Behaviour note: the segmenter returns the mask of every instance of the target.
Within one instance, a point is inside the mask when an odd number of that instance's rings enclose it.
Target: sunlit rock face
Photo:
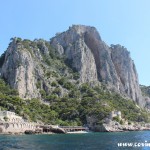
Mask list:
[[[82,25],[74,25],[66,31],[58,34],[50,40],[50,44],[59,54],[61,56],[65,57],[70,64],[71,67],[77,71],[80,75],[79,83],[104,83],[107,87],[107,88],[119,93],[126,97],[130,98],[137,102],[141,106],[146,105],[142,99],[141,92],[138,81],[138,77],[134,63],[130,57],[130,55],[126,48],[120,45],[113,45],[109,46],[104,42],[102,40],[98,32],[95,27],[86,26]],[[20,97],[25,98],[41,98],[40,90],[37,87],[38,80],[42,81],[41,86],[47,93],[50,91],[51,87],[49,84],[50,80],[54,80],[54,78],[49,79],[45,77],[45,72],[52,67],[47,65],[44,61],[44,56],[50,56],[49,51],[45,41],[35,41],[37,40],[31,42],[32,46],[26,47],[18,42],[17,39],[13,39],[8,48],[5,54],[5,59],[1,69],[1,76],[14,88],[18,90]],[[34,47],[35,42],[40,42],[40,48]]]
[[[129,53],[126,48],[120,45],[113,45],[109,46],[104,42],[102,40],[96,28],[88,26],[80,25],[74,25],[65,32],[61,33],[57,35],[51,39],[51,43],[58,51],[61,55],[65,55],[72,62],[72,66],[80,73],[80,81],[82,82],[99,81],[105,83],[107,87],[124,95],[127,96],[135,101],[141,106],[145,105],[142,99],[141,92],[138,81],[138,77],[134,63],[131,58]]]

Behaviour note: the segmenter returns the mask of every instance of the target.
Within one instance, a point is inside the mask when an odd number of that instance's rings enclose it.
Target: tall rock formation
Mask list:
[[[61,55],[64,54],[69,61],[72,62],[72,67],[76,69],[79,73],[80,71],[80,78],[81,82],[84,82],[97,81],[97,72],[95,60],[91,50],[90,49],[86,44],[84,40],[84,34],[87,30],[91,31],[91,34],[93,30],[95,34],[94,36],[99,39],[100,39],[99,34],[97,33],[95,28],[88,27],[84,26],[73,26],[66,32],[59,34],[55,37],[51,39],[51,43],[58,51]]]
[[[5,54],[5,57],[3,65],[1,69],[1,76],[9,83],[11,87],[17,89],[21,98],[41,98],[41,96],[39,90],[36,85],[37,85],[38,80],[42,81],[42,84],[45,85],[46,83],[45,79],[44,78],[44,74],[43,70],[40,66],[40,62],[43,60],[41,54],[40,49],[31,47],[29,47],[28,42],[30,41],[26,40],[23,45],[19,38],[14,38],[12,42],[10,43],[8,48]],[[41,43],[41,52],[43,48],[46,52],[46,47],[45,50],[44,47],[44,43],[43,43]],[[42,48],[42,44],[43,44],[43,46]]]
[[[88,26],[80,25],[74,25],[65,32],[61,33],[57,35],[51,39],[51,43],[58,51],[61,55],[65,55],[69,59],[73,61],[72,66],[79,71],[81,77],[80,80],[82,82],[99,81],[107,84],[107,87],[122,94],[131,98],[135,101],[141,106],[144,107],[144,101],[142,100],[141,91],[139,87],[138,78],[134,63],[130,57],[130,55],[126,48],[122,46],[118,45],[113,45],[110,47],[103,42],[96,28]]]
[[[133,61],[130,57],[130,53],[127,50],[127,49],[122,46],[118,45],[112,45],[111,50],[111,56],[113,63],[115,67],[116,72],[119,79],[119,91],[120,89],[121,93],[125,93],[131,98],[136,101],[139,105],[143,106],[145,105],[142,97],[141,90],[139,86],[138,77],[134,62]]]
[[[134,63],[130,57],[129,53],[123,46],[117,45],[113,45],[110,47],[106,44],[102,40],[96,28],[88,26],[80,25],[74,25],[65,32],[60,33],[51,39],[49,46],[44,43],[40,41],[40,46],[37,46],[39,41],[32,41],[26,47],[26,43],[22,44],[14,39],[8,48],[5,55],[5,59],[2,66],[1,72],[1,76],[6,79],[9,84],[14,88],[18,89],[19,93],[22,98],[40,98],[41,94],[39,89],[37,88],[37,84],[39,80],[43,82],[39,85],[48,93],[51,87],[49,84],[53,78],[46,78],[45,75],[47,71],[52,69],[52,66],[46,65],[45,60],[50,54],[49,47],[51,44],[59,54],[61,56],[66,58],[67,62],[69,62],[72,68],[79,72],[80,76],[80,83],[90,82],[102,82],[106,84],[108,88],[115,91],[120,93],[123,95],[133,99],[135,101],[142,107],[145,105],[141,95],[141,91],[139,87],[138,78]]]

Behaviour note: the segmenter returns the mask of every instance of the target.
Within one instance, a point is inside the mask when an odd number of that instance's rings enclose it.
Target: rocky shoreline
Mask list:
[[[141,125],[141,124],[123,125],[119,124],[118,122],[112,121],[111,123],[107,124],[103,124],[99,126],[95,126],[92,130],[89,130],[89,132],[122,132],[139,131],[150,130],[150,124],[145,124]],[[24,132],[8,132],[0,133],[0,135],[25,135],[25,134],[29,135],[33,134],[37,135],[42,134],[68,134],[64,129],[57,127],[58,128],[50,126],[48,127],[50,127],[48,131],[47,132],[43,129],[45,128],[41,129],[37,128],[36,130],[27,130]],[[86,133],[88,133],[87,131]]]
[[[118,132],[133,131],[137,131],[150,130],[150,123],[138,122],[130,122],[122,118],[121,113],[120,111],[115,110],[110,113],[108,117],[102,120],[101,120],[100,124],[95,123],[98,121],[93,117],[87,117],[87,123],[88,127],[78,126],[68,126],[48,125],[44,125],[44,123],[41,123],[29,122],[21,117],[16,115],[15,113],[7,111],[1,111],[0,131],[0,134],[20,135],[21,134],[60,134],[75,133],[81,131],[86,131],[86,132],[90,131],[95,132]],[[6,119],[4,120],[3,118],[6,118],[7,116],[7,121]]]
[[[45,125],[37,124],[33,125],[32,129],[31,127],[26,127],[20,126],[23,124],[21,123],[17,123],[17,126],[13,124],[10,122],[2,122],[4,123],[0,123],[0,132],[1,130],[0,134],[12,135],[33,134],[56,134],[54,133],[58,134],[56,133],[61,134],[65,134],[66,132],[65,130],[61,128],[56,125]]]
[[[109,122],[107,125],[107,123],[103,123],[102,125],[97,125],[92,128],[91,129],[96,132],[120,132],[133,131],[137,131],[150,130],[150,124],[143,123],[139,124],[141,123],[133,123],[129,125],[125,124],[121,125],[121,124],[115,121],[113,121]]]

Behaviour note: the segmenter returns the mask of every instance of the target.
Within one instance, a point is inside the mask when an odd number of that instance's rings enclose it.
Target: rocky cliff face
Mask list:
[[[53,69],[50,65],[51,61],[51,54],[53,50],[50,46],[49,43],[43,40],[37,40],[33,41],[27,40],[22,40],[19,38],[14,38],[10,44],[5,54],[5,58],[1,69],[1,77],[3,78],[9,83],[11,87],[17,89],[21,98],[29,99],[33,98],[37,98],[42,99],[46,93],[51,93],[49,92],[53,89],[50,84],[54,79],[51,76],[52,73],[55,74],[55,72],[52,72],[58,68]]]
[[[51,43],[58,51],[61,55],[63,54],[68,58],[66,59],[71,60],[72,64],[72,67],[76,69],[79,73],[80,71],[80,81],[83,82],[97,81],[97,72],[95,60],[91,50],[90,49],[86,44],[84,40],[84,33],[88,30],[92,32],[93,30],[96,38],[100,38],[98,33],[97,33],[95,28],[88,27],[84,26],[74,26],[71,28],[66,32],[60,34],[53,38],[52,37]]]
[[[122,46],[118,45],[111,45],[111,48],[103,42],[97,30],[93,27],[78,25],[74,25],[67,30],[67,31],[57,35],[51,39],[51,43],[58,51],[62,55],[64,54],[68,59],[72,60],[72,67],[76,68],[80,74],[80,81],[82,82],[99,81],[107,84],[107,87],[119,92],[122,94],[131,98],[135,101],[141,106],[144,106],[144,101],[142,100],[141,91],[139,87],[138,78],[134,63],[130,57],[130,55],[126,48]]]
[[[34,75],[36,70],[35,69],[37,64],[34,60],[31,54],[23,45],[19,44],[18,44],[16,39],[14,39],[10,44],[5,55],[5,58],[3,66],[2,65],[1,75],[11,86],[12,87],[18,90],[19,92],[20,97],[25,98],[30,98],[39,97],[39,92],[36,87],[36,79]],[[40,69],[39,72],[41,71]]]
[[[144,98],[146,105],[145,103],[145,107],[149,112],[150,110],[150,86],[148,86],[140,85],[140,88],[142,92],[143,100]]]
[[[115,67],[116,72],[119,79],[119,91],[120,89],[121,93],[125,93],[131,98],[137,102],[140,106],[144,106],[145,105],[143,100],[142,99],[141,91],[139,85],[138,81],[138,77],[135,66],[133,61],[130,57],[130,53],[127,50],[127,49],[119,45],[112,45],[111,50],[111,56],[113,63]]]
[[[16,39],[13,40],[8,48],[5,55],[5,59],[2,66],[1,72],[1,76],[6,79],[9,84],[14,88],[18,89],[19,93],[22,98],[41,98],[41,93],[37,86],[38,82],[41,81],[40,85],[48,94],[51,90],[50,82],[54,80],[54,78],[47,78],[45,75],[55,66],[51,66],[52,63],[49,64],[45,63],[45,59],[49,61],[50,57],[50,52],[49,47],[51,44],[61,57],[65,57],[70,66],[80,74],[79,83],[92,82],[101,82],[106,83],[107,87],[122,94],[123,95],[133,99],[135,101],[141,106],[145,105],[142,99],[141,92],[138,82],[138,78],[134,63],[133,62],[128,51],[123,47],[119,45],[113,45],[110,47],[103,42],[96,28],[88,26],[78,25],[74,25],[65,32],[58,34],[51,39],[49,46],[45,42],[41,42],[37,41],[29,42],[27,46],[26,43],[23,44]]]

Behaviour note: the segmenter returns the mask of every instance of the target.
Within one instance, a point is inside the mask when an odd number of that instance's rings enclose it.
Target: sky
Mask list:
[[[73,24],[77,24],[93,26],[97,28],[103,41],[105,41],[108,45],[113,44],[119,44],[127,48],[130,52],[136,66],[139,78],[139,83],[143,85],[150,85],[150,70],[148,69],[150,64],[150,4],[150,0],[1,0],[0,7],[0,54],[2,54],[7,48],[11,38],[14,37],[20,37],[24,39],[29,39],[42,38],[48,40],[54,36],[58,32],[62,32],[67,30]]]

